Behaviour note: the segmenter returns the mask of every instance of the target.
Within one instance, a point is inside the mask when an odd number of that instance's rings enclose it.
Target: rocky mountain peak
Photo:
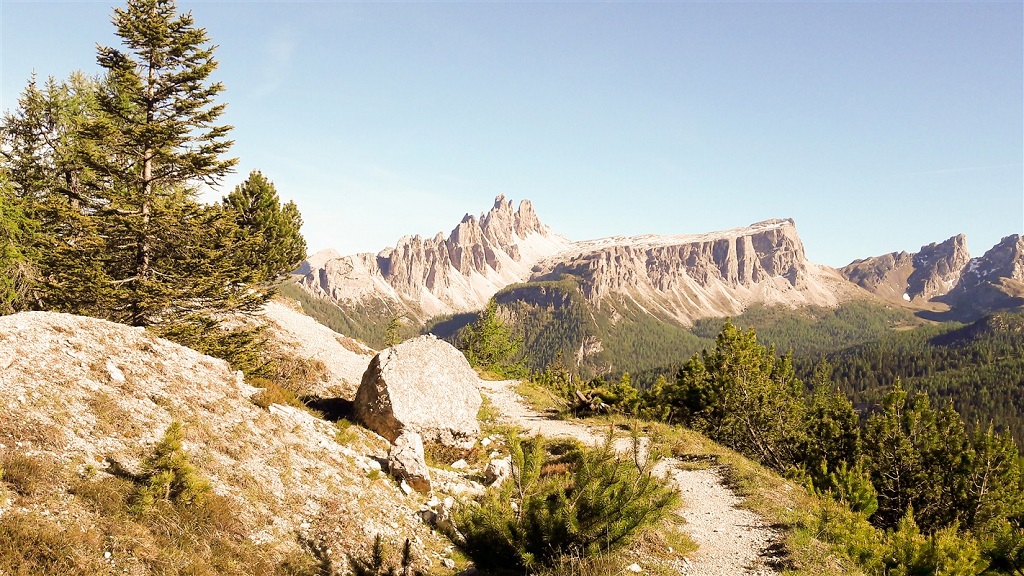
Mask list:
[[[971,258],[966,243],[966,235],[960,234],[939,243],[932,243],[923,247],[913,257],[913,271],[908,278],[908,284],[906,293],[911,300],[918,298],[929,300],[934,297],[948,293],[956,284]]]
[[[359,306],[361,302],[383,303],[394,315],[405,315],[423,320],[438,314],[465,312],[481,308],[496,291],[511,283],[525,281],[538,260],[563,250],[571,244],[568,240],[555,234],[539,220],[530,201],[522,201],[517,210],[503,195],[499,195],[490,210],[478,217],[467,213],[446,238],[441,232],[426,240],[419,236],[403,237],[392,247],[386,248],[374,256],[366,254],[330,258],[314,255],[300,269],[304,274],[301,284],[313,294]]]
[[[857,260],[839,270],[848,280],[877,295],[892,301],[912,302],[923,305],[935,298],[946,294],[956,285],[971,258],[966,243],[966,236],[959,234],[939,243],[932,243],[924,246],[916,253],[898,252]]]
[[[1018,233],[1005,237],[982,256],[978,258],[971,259],[967,264],[960,282],[960,287],[967,289],[972,288],[984,282],[997,282],[1001,277],[1024,283],[1024,239]]]

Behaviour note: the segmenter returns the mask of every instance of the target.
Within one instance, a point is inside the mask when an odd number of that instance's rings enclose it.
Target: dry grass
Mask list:
[[[340,335],[335,338],[341,346],[350,351],[357,354],[370,356],[371,354],[367,350],[367,348],[362,345],[355,339]]]
[[[246,527],[237,514],[237,501],[211,493],[190,505],[160,501],[142,511],[132,508],[132,497],[138,488],[132,480],[101,474],[97,479],[78,479],[65,494],[50,490],[51,497],[70,498],[72,514],[58,521],[32,512],[7,512],[0,523],[0,575],[79,575],[119,574],[178,575],[272,576],[278,574],[315,574],[315,563],[296,546],[290,554],[270,547],[253,545],[246,537]]]
[[[0,478],[6,483],[18,494],[24,496],[32,496],[52,488],[62,480],[61,470],[54,464],[48,460],[19,453],[7,452],[0,458]]]
[[[87,398],[86,402],[95,417],[97,430],[104,435],[118,435],[134,437],[141,435],[142,430],[130,412],[121,407],[115,398],[109,394],[100,392]]]
[[[568,405],[565,400],[550,390],[544,387],[529,381],[523,381],[519,382],[514,389],[524,400],[528,406],[539,412],[546,413],[554,412],[560,413],[566,410]]]

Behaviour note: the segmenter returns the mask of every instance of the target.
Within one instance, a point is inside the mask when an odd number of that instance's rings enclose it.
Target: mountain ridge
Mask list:
[[[311,256],[299,271],[299,286],[311,297],[327,301],[346,326],[381,324],[400,317],[407,326],[422,326],[435,317],[462,317],[483,308],[490,299],[507,287],[572,278],[594,314],[608,315],[612,326],[623,316],[642,314],[684,328],[701,319],[740,315],[752,305],[834,308],[861,298],[906,308],[924,318],[970,320],[990,310],[1024,305],[1024,250],[1019,235],[1010,236],[980,258],[971,258],[964,234],[923,246],[918,252],[896,252],[857,260],[839,269],[809,261],[793,219],[769,219],[738,228],[693,234],[616,236],[572,242],[541,222],[529,200],[521,201],[517,210],[503,195],[497,197],[491,209],[477,216],[467,214],[447,236],[439,232],[433,237],[407,236],[376,254],[366,253],[344,256],[330,249]],[[544,292],[516,290],[516,296]]]

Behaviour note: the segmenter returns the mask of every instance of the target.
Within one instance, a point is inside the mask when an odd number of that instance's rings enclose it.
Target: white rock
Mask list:
[[[450,465],[452,469],[459,470],[465,469],[469,464],[463,459],[459,459]]]
[[[626,571],[627,570],[634,573],[640,573],[643,571],[641,567],[636,563],[634,563],[626,567]]]
[[[111,380],[116,383],[124,383],[126,379],[124,375],[120,369],[115,365],[113,361],[108,359],[106,363],[105,367]]]

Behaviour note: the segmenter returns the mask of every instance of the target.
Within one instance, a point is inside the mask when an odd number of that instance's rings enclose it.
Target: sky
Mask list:
[[[811,261],[840,267],[857,258],[919,248],[964,232],[972,255],[980,255],[1006,235],[1024,232],[1024,2],[1004,2],[329,2],[179,2],[217,46],[218,71],[239,166],[208,199],[218,199],[258,168],[301,210],[310,253],[330,246],[343,253],[376,252],[405,235],[449,233],[465,214],[487,211],[500,193],[516,202],[530,198],[541,220],[572,240],[647,233],[690,234],[737,227],[772,218],[793,218]],[[65,78],[74,69],[97,75],[96,44],[117,45],[110,17],[117,2],[0,1],[0,109],[11,111],[30,76]]]

